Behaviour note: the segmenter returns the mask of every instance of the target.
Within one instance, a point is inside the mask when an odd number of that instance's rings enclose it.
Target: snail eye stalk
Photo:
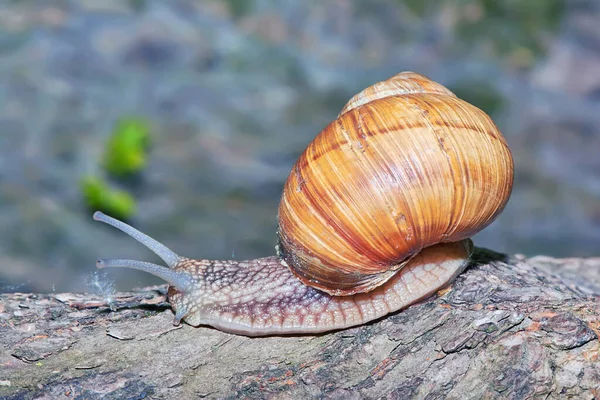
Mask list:
[[[121,259],[99,259],[95,265],[99,268],[111,268],[120,267],[140,270],[154,275],[164,280],[182,292],[186,292],[190,290],[193,284],[191,276],[187,273],[171,270],[179,262],[180,258],[177,254],[161,243],[123,222],[99,212],[95,212],[93,218],[116,228],[125,233],[148,248],[161,258],[167,264],[169,268],[148,262],[135,260]]]

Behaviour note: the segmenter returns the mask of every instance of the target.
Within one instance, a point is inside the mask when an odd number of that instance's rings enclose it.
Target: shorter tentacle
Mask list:
[[[100,268],[110,267],[108,268],[121,267],[135,269],[150,273],[164,280],[181,292],[187,292],[193,287],[193,279],[187,272],[176,271],[153,263],[135,260],[123,259],[99,259],[95,265]]]

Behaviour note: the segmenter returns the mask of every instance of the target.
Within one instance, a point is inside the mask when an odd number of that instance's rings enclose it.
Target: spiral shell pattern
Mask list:
[[[349,295],[370,290],[384,283],[423,248],[444,242],[454,242],[470,237],[490,224],[504,208],[510,196],[513,180],[513,160],[505,139],[488,115],[476,107],[458,98],[443,86],[415,73],[405,72],[367,88],[353,97],[345,106],[338,117],[319,134],[298,159],[285,185],[279,209],[278,250],[281,258],[302,282],[333,295]]]

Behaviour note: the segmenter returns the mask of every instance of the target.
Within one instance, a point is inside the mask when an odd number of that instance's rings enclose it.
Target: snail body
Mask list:
[[[370,87],[350,99],[337,118],[321,132],[298,159],[285,185],[278,213],[277,256],[247,261],[193,260],[179,256],[161,244],[124,223],[97,212],[94,217],[124,231],[151,249],[165,261],[169,268],[134,260],[98,260],[98,267],[129,267],[153,273],[169,282],[169,300],[175,311],[177,324],[182,320],[194,326],[209,325],[225,331],[252,336],[320,332],[359,325],[403,308],[431,294],[448,284],[467,266],[473,247],[470,237],[491,223],[506,205],[512,188],[513,161],[505,140],[490,118],[482,111],[457,97],[445,87],[415,73],[405,72]]]

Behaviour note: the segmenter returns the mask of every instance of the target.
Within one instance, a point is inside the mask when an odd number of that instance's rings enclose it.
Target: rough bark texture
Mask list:
[[[318,336],[249,338],[227,334],[209,328],[175,327],[171,324],[173,316],[165,297],[166,286],[113,295],[111,310],[105,300],[90,294],[7,294],[0,297],[0,397],[5,398],[190,398],[366,398],[452,398],[456,399],[511,398],[600,399],[600,259],[508,258],[486,250],[478,249],[475,261],[451,286],[430,299],[368,325]]]

